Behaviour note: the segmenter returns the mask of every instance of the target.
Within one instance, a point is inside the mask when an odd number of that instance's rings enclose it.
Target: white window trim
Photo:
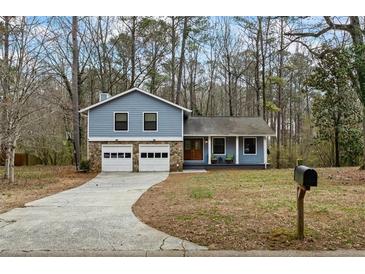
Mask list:
[[[159,117],[158,112],[154,111],[145,111],[147,112],[143,112],[142,115],[142,120],[143,132],[158,132],[159,127],[158,125]],[[144,120],[145,114],[150,114],[148,113],[152,113],[156,114],[156,130],[145,130],[144,125]]]
[[[243,137],[243,155],[253,156],[257,155],[257,137]],[[249,153],[245,153],[245,139],[255,139],[255,154]]]
[[[113,112],[113,131],[116,132],[129,132],[129,116],[129,112],[123,111],[115,111],[117,112]],[[127,127],[128,129],[126,130],[116,130],[115,127],[115,118],[116,114],[127,114]]]
[[[212,140],[212,155],[226,155],[226,137],[213,137]],[[223,154],[219,154],[214,152],[214,140],[217,139],[224,139],[224,152]]]

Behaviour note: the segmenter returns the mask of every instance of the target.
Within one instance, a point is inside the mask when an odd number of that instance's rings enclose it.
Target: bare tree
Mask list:
[[[15,180],[14,164],[17,142],[21,133],[25,126],[28,117],[33,113],[40,110],[32,106],[32,97],[41,92],[43,87],[44,82],[47,78],[47,71],[44,62],[43,51],[47,41],[48,25],[42,25],[38,18],[34,17],[4,17],[5,27],[4,48],[2,54],[5,61],[1,68],[0,79],[3,96],[1,103],[1,107],[7,115],[3,115],[2,126],[3,131],[2,138],[6,153],[6,177],[12,184]]]
[[[175,56],[177,44],[177,35],[176,31],[178,20],[175,16],[171,16],[171,22],[170,26],[171,34],[170,32],[171,46],[171,69],[170,67],[171,73],[171,95],[170,100],[173,101],[175,100],[175,88],[176,68],[176,58]]]
[[[72,90],[73,112],[73,140],[74,146],[75,162],[76,170],[80,169],[81,150],[80,147],[80,128],[79,105],[78,77],[79,69],[79,58],[78,35],[78,17],[73,15],[72,20],[72,28],[71,32],[72,36]]]
[[[185,16],[184,19],[182,34],[182,38],[180,55],[179,66],[177,83],[176,94],[176,98],[175,102],[178,104],[180,103],[181,99],[182,75],[183,77],[183,68],[185,61],[185,49],[186,41],[188,37],[189,31],[189,17]]]

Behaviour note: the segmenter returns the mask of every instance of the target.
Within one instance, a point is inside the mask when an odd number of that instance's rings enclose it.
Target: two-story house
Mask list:
[[[173,103],[167,100],[137,88],[133,88],[127,91],[101,101],[79,111],[87,115],[88,123],[87,137],[88,141],[88,153],[92,171],[179,171],[185,168],[239,167],[258,167],[267,168],[267,137],[276,135],[273,131],[261,117],[190,117],[191,110]]]

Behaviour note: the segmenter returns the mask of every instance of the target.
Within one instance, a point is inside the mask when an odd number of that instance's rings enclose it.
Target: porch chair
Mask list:
[[[232,154],[227,154],[225,158],[225,162],[229,164],[232,164],[234,159],[234,155]]]

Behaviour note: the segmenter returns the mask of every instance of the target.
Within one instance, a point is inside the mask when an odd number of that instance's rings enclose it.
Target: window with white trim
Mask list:
[[[244,154],[246,154],[250,155],[256,154],[256,142],[257,142],[256,138],[244,138]]]
[[[114,127],[115,131],[128,131],[128,113],[115,113],[114,120]]]
[[[144,131],[157,131],[157,113],[144,113]]]
[[[213,154],[225,154],[225,138],[213,138]]]

